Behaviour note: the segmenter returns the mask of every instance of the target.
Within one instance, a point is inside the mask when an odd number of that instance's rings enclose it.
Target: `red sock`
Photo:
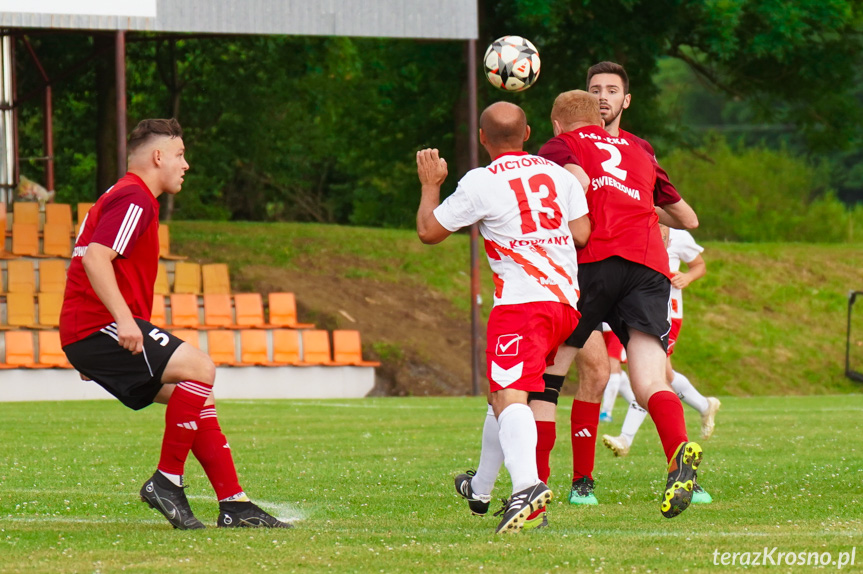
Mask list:
[[[571,413],[571,430],[573,461],[573,481],[586,477],[591,479],[595,461],[596,436],[600,412],[600,403],[592,403],[574,400]]]
[[[653,394],[648,401],[648,410],[659,434],[667,460],[670,461],[679,445],[688,440],[686,431],[684,415],[680,400],[673,391],[660,391]]]
[[[536,457],[538,474],[540,480],[547,484],[550,476],[550,454],[554,446],[556,439],[556,423],[553,421],[536,421],[537,433]]]
[[[176,385],[168,402],[165,415],[166,422],[160,459],[158,469],[167,473],[180,475],[184,474],[184,465],[196,434],[200,413],[207,398],[213,387],[196,381],[185,381]]]
[[[197,433],[192,444],[192,452],[203,468],[214,489],[218,500],[223,500],[242,492],[238,479],[230,448],[218,422],[215,406],[208,406],[201,410]]]

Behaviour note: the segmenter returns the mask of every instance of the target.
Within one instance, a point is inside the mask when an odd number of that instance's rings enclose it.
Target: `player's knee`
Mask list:
[[[528,402],[537,401],[543,401],[557,405],[562,387],[566,376],[558,375],[552,375],[547,373],[543,375],[543,380],[545,384],[545,389],[541,392],[530,392],[528,396]]]

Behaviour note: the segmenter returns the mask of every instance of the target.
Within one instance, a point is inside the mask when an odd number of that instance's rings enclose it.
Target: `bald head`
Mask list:
[[[525,112],[518,106],[508,102],[497,102],[487,107],[482,113],[480,119],[480,129],[482,133],[483,144],[487,147],[504,150],[522,150],[524,142],[529,134]]]
[[[602,126],[599,100],[596,96],[581,90],[572,90],[560,94],[554,101],[551,116],[552,121],[558,123],[565,132],[587,125]]]

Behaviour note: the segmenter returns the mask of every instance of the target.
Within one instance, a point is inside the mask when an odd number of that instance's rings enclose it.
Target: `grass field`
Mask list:
[[[136,499],[138,488],[154,469],[161,437],[163,409],[155,406],[135,414],[114,402],[0,403],[0,572],[570,572],[705,572],[737,568],[713,564],[726,552],[757,552],[775,547],[777,552],[831,553],[832,561],[855,547],[856,570],[863,564],[863,442],[863,395],[768,398],[724,398],[715,436],[703,444],[706,458],[698,479],[716,500],[711,506],[694,506],[672,521],[660,516],[658,494],[664,482],[662,452],[650,421],[644,425],[628,458],[616,459],[600,444],[597,459],[598,507],[580,508],[568,506],[568,399],[563,399],[559,415],[560,439],[553,455],[551,486],[558,496],[550,507],[550,528],[506,536],[492,534],[498,519],[473,517],[453,491],[452,476],[476,465],[485,402],[475,398],[393,398],[321,401],[225,401],[219,406],[221,422],[230,440],[244,487],[258,503],[281,517],[297,521],[293,531],[233,530],[178,531]],[[187,470],[190,500],[199,518],[213,525],[218,510],[200,466],[191,461]],[[614,423],[600,425],[600,432],[618,433],[625,408],[619,400]],[[686,408],[690,432],[697,437],[698,416]],[[505,470],[494,495],[509,494]],[[779,564],[765,569],[781,572],[810,569]]]

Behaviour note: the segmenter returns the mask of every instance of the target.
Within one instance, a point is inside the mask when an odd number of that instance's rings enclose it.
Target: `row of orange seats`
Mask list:
[[[203,294],[216,293],[227,294],[231,293],[229,270],[228,265],[223,263],[202,264],[178,261],[174,264],[173,273],[173,285],[170,284],[167,266],[163,263],[159,264],[155,287],[155,292],[164,295],[171,293],[180,293]]]
[[[265,319],[263,299],[260,293],[235,294],[208,294],[200,298],[192,294],[173,294],[168,299],[170,304],[166,306],[166,297],[155,294],[153,313],[151,320],[153,324],[170,328],[212,329],[219,328],[239,329],[246,328],[290,328],[297,329],[314,328],[313,324],[298,322],[294,293],[271,293],[268,297],[269,317]],[[12,328],[30,328],[37,329],[58,327],[63,298],[63,292],[32,293],[34,292],[12,292],[0,297],[5,306],[0,306],[0,330]]]
[[[170,328],[189,328],[202,329],[225,328],[291,328],[298,329],[313,328],[313,324],[299,322],[297,318],[296,300],[294,293],[282,292],[273,292],[268,295],[268,313],[265,318],[263,298],[260,293],[225,294],[221,293],[205,294],[201,297],[194,294],[171,294],[167,299],[170,307],[166,307],[166,297],[158,294],[155,295],[151,323],[158,325],[164,325]]]
[[[4,280],[0,280],[0,292],[62,292],[65,287],[67,262],[60,259],[9,259],[5,264]],[[173,286],[169,281],[169,275],[165,264],[159,264],[157,277],[154,291],[159,294],[166,295],[172,292],[197,294],[206,293],[230,294],[230,282],[228,265],[219,263],[202,265],[195,263],[175,262]]]
[[[35,224],[40,230],[43,224],[65,225],[73,229],[72,210],[70,204],[56,203],[45,204],[44,211],[44,223],[41,215],[42,211],[38,202],[23,202],[19,201],[12,204],[12,224]],[[78,203],[77,208],[78,223],[80,224],[93,203]],[[6,231],[7,212],[5,202],[0,207],[0,219],[3,223],[2,229]]]
[[[58,259],[46,259],[37,261],[35,266],[33,260],[25,259],[6,260],[2,280],[0,280],[0,293],[27,293],[32,294],[37,292],[44,293],[52,292],[61,293],[65,290],[66,278],[66,262]]]
[[[261,330],[215,330],[206,332],[206,350],[216,364],[220,366],[379,366],[377,362],[362,360],[360,333],[354,330],[333,330],[333,343],[331,352],[329,334],[322,330],[312,330],[302,331],[277,329],[269,332]],[[31,368],[71,368],[61,348],[58,331],[33,331],[18,330],[4,332],[4,362],[0,363],[0,369]],[[201,349],[199,332],[192,330],[174,330],[172,334]]]

